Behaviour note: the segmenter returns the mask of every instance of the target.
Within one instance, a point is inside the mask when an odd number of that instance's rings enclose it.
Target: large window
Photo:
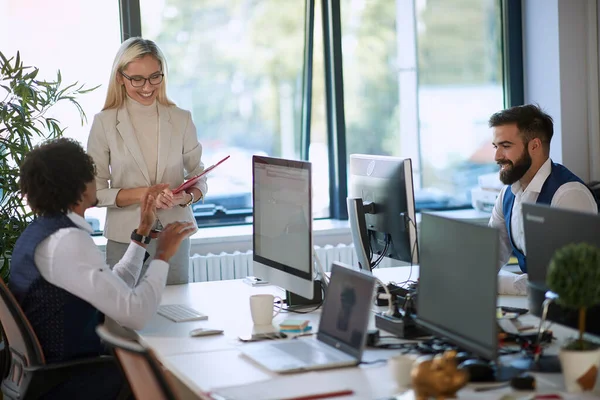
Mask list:
[[[413,161],[417,209],[440,209],[470,207],[470,188],[476,186],[478,175],[496,171],[487,120],[491,114],[503,108],[504,100],[502,72],[501,11],[499,0],[413,0],[341,0],[344,95],[348,154],[361,153],[410,157]]]
[[[85,147],[94,114],[99,113],[105,101],[106,89],[114,56],[120,44],[119,3],[111,1],[63,0],[55,2],[44,0],[0,0],[0,50],[7,57],[15,57],[18,50],[25,64],[39,68],[39,79],[55,80],[59,69],[64,83],[68,84],[78,82],[88,87],[101,86],[94,91],[77,98],[88,117],[88,123],[82,126],[76,109],[66,102],[56,107],[51,113],[66,129],[64,135],[76,139]],[[86,213],[86,217],[97,231],[103,229],[105,208],[91,208]]]
[[[44,0],[0,0],[0,37],[11,39],[2,41],[0,51],[10,56],[19,50],[24,61],[40,68],[42,76],[51,79],[60,68],[64,81],[102,87],[79,98],[90,122],[81,128],[76,111],[65,106],[54,113],[67,128],[66,134],[86,145],[91,117],[102,108],[112,62],[121,40],[121,31],[155,40],[166,55],[168,66],[168,94],[181,108],[191,110],[204,151],[203,160],[207,166],[228,154],[232,157],[209,176],[209,191],[204,203],[193,206],[196,218],[201,227],[251,221],[252,154],[298,159],[307,157],[313,164],[314,217],[322,218],[345,216],[339,211],[345,197],[345,161],[352,152],[409,157],[413,160],[417,209],[470,208],[470,189],[476,185],[478,175],[496,171],[487,120],[491,114],[505,107],[503,67],[504,57],[502,0],[327,0],[326,22],[335,13],[340,21],[323,25],[323,0],[314,0],[313,21],[306,20],[308,0],[213,1],[193,2],[182,0],[122,0],[118,2],[91,2],[84,0],[60,0],[60,6]],[[314,27],[312,62],[305,67],[307,26],[310,21]],[[103,230],[105,209],[90,209],[86,215],[98,230]],[[303,135],[303,105],[310,101],[309,138]],[[343,87],[332,84],[334,78],[343,72]],[[334,102],[327,104],[326,88],[332,89]],[[26,24],[31,35],[15,35]],[[304,80],[312,75],[309,92]],[[343,113],[334,114],[335,107],[343,107]],[[336,42],[342,50],[336,53]]]
[[[231,159],[209,176],[209,191],[204,202],[193,207],[198,222],[202,225],[215,223],[244,222],[251,217],[252,155],[257,154],[296,159],[300,159],[304,39],[305,27],[305,4],[302,0],[224,1],[192,2],[182,0],[140,0],[142,36],[157,42],[165,54],[169,68],[168,93],[180,107],[191,111],[203,149],[203,160],[207,166],[230,153]],[[328,216],[328,185],[320,179],[314,182],[317,217]],[[311,147],[317,170],[327,171],[326,142]],[[317,119],[324,119],[324,112],[317,112]]]

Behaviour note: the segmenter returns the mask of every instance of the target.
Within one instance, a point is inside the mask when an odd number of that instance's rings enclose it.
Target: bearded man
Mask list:
[[[516,255],[522,273],[527,273],[526,252],[523,226],[522,203],[546,204],[550,206],[597,214],[598,208],[594,195],[582,180],[562,165],[553,162],[550,158],[550,144],[553,134],[553,119],[536,105],[524,105],[510,108],[493,114],[489,120],[489,125],[493,130],[493,145],[496,150],[494,159],[500,166],[500,179],[505,185],[497,199],[488,225],[499,229],[501,240],[499,266],[507,263],[511,255]],[[526,274],[521,280],[517,294],[526,294]]]

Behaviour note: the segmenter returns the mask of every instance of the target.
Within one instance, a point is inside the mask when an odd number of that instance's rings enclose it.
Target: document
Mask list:
[[[200,174],[186,181],[180,185],[180,186],[173,190],[173,193],[176,194],[187,189],[192,186],[203,176],[210,172],[229,158],[230,158],[230,155],[228,155],[215,164],[207,168]]]

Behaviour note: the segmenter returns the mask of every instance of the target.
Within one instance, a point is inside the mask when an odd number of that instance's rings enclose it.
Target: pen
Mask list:
[[[283,400],[314,400],[345,396],[354,394],[353,390],[341,390],[339,391],[335,391],[324,393],[310,395],[288,398]]]

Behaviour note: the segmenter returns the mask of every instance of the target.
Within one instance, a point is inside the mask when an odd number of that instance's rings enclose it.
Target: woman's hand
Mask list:
[[[157,208],[162,209],[169,209],[177,205],[185,204],[189,199],[189,194],[185,192],[181,192],[174,194],[170,189],[166,188],[157,196]]]

